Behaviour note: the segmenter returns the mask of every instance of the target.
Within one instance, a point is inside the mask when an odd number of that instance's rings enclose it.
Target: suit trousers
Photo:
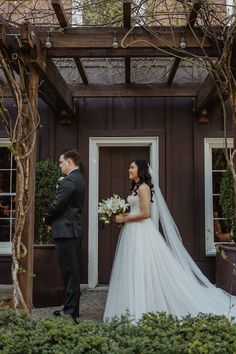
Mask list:
[[[75,318],[79,317],[80,290],[80,253],[82,238],[63,238],[61,239],[54,239],[55,246],[57,251],[58,257],[62,278],[64,285],[66,295],[65,302],[63,309],[64,314],[69,315]]]

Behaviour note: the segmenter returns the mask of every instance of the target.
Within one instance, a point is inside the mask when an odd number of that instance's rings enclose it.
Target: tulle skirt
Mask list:
[[[148,219],[137,222],[132,222],[126,223],[121,231],[118,243],[111,276],[107,300],[104,315],[104,320],[108,320],[115,316],[119,317],[127,312],[134,321],[138,321],[144,313],[153,312],[165,312],[180,317],[184,316],[188,314],[195,315],[199,313],[209,313],[229,316],[234,316],[236,312],[236,298],[213,285],[209,287],[202,286],[194,275],[186,271],[176,259],[167,245],[163,237],[153,223],[151,219]]]

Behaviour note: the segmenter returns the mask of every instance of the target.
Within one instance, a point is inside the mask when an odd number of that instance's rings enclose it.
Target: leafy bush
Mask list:
[[[61,174],[60,169],[56,163],[49,159],[45,160],[37,163],[36,168],[35,205],[35,243],[46,244],[51,243],[51,233],[48,232],[46,227],[43,221],[43,216],[47,211],[54,197],[57,183],[59,178]]]
[[[99,353],[130,354],[135,353],[150,354],[154,353],[164,354],[197,353],[226,354],[236,353],[236,323],[229,321],[226,317],[200,314],[196,317],[187,316],[181,319],[162,313],[156,315],[151,313],[144,315],[137,325],[134,325],[126,315],[121,320],[115,319],[109,323],[96,322],[92,321],[82,321],[77,325],[73,325],[72,321],[65,316],[54,320],[41,320],[35,321],[27,318],[25,314],[17,315],[11,310],[0,310],[0,352],[4,354],[10,353],[19,354],[34,354],[38,353],[47,354],[60,354]]]

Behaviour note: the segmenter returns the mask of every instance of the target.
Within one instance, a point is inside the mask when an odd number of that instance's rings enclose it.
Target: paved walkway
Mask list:
[[[107,294],[107,290],[99,290],[83,290],[81,295],[80,318],[82,320],[93,320],[102,321],[103,315]],[[61,306],[57,307],[35,308],[32,312],[32,319],[42,319],[55,318],[53,311],[57,309],[61,309],[63,307]]]

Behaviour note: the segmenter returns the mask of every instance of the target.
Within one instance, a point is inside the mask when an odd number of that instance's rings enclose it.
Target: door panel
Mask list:
[[[143,158],[149,161],[150,151],[149,147],[140,147],[99,147],[99,201],[108,197],[109,197],[115,193],[124,198],[126,198],[129,193],[131,184],[128,177],[128,171],[130,164],[134,159]],[[98,251],[99,255],[98,274],[98,280],[99,284],[108,284],[112,267],[115,251],[120,229],[119,229],[118,225],[112,222],[111,224],[106,225],[103,229],[100,224],[99,231],[99,242]]]

